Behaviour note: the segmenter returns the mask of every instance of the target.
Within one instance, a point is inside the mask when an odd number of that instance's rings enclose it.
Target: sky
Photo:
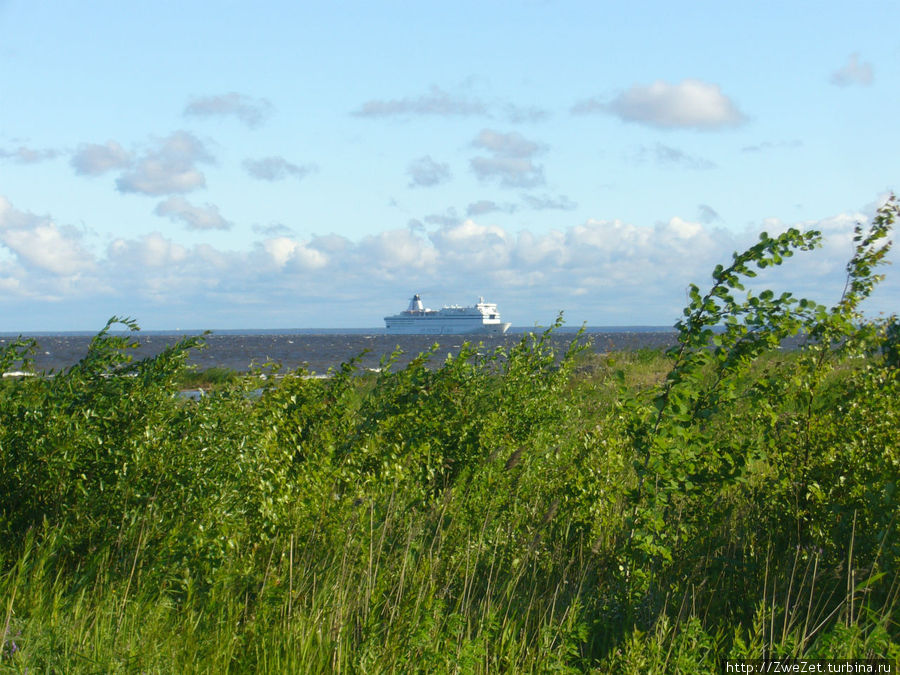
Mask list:
[[[794,226],[823,232],[823,248],[796,256],[756,282],[831,305],[840,297],[855,224],[867,222],[900,181],[900,22],[900,2],[468,2],[160,2],[146,3],[0,0],[0,332],[99,330],[112,315],[133,317],[144,329],[375,328],[420,292],[426,305],[471,304],[483,295],[515,326],[548,325],[562,311],[567,325],[671,325],[679,318],[690,282],[707,288],[712,269],[758,239]],[[899,311],[900,270],[894,265],[867,305],[870,315]]]

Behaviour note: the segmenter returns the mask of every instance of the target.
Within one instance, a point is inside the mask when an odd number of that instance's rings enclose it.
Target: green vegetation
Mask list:
[[[240,374],[236,371],[225,367],[214,366],[206,369],[191,369],[179,373],[177,380],[177,385],[181,390],[201,388],[206,391],[217,390],[230,384],[234,384],[239,378]]]
[[[278,378],[224,376],[213,394],[194,402],[179,396],[187,355],[203,338],[188,338],[154,358],[132,362],[130,337],[101,331],[80,363],[54,377],[7,379],[0,386],[0,672],[668,672],[713,672],[723,656],[898,657],[900,402],[896,320],[864,321],[858,307],[876,283],[898,205],[891,199],[867,229],[859,229],[844,296],[831,308],[785,295],[743,293],[744,279],[818,243],[817,233],[762,234],[757,245],[715,270],[709,291],[692,288],[675,349],[589,356],[578,338],[565,354],[554,353],[546,334],[525,337],[515,348],[483,353],[473,344],[435,368],[427,352],[401,370],[389,358],[379,374],[359,377],[353,361],[320,380],[291,371]],[[22,340],[0,352],[0,370],[28,357],[30,343]],[[809,337],[804,349],[782,354],[778,342],[800,333]]]

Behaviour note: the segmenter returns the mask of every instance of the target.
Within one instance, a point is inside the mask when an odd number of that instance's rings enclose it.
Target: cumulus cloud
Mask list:
[[[361,264],[368,260],[381,278],[390,280],[407,278],[409,272],[432,268],[437,262],[437,252],[420,236],[410,229],[397,229],[382,232],[375,235],[364,237],[355,248],[353,259]]]
[[[81,144],[71,158],[71,164],[77,173],[83,175],[100,175],[111,170],[128,168],[132,160],[131,154],[118,143],[109,139],[105,144]]]
[[[412,161],[408,167],[407,172],[411,179],[408,187],[431,187],[448,181],[451,177],[450,169],[448,164],[437,162],[427,155]]]
[[[167,239],[158,232],[154,232],[134,240],[118,238],[110,243],[107,250],[108,258],[114,263],[124,265],[134,265],[143,268],[164,268],[176,266],[184,261],[187,257],[188,253],[186,248]]]
[[[251,176],[260,180],[273,181],[283,180],[289,177],[301,179],[314,169],[311,165],[302,166],[291,163],[279,156],[272,156],[254,160],[245,158],[243,165],[246,172]]]
[[[328,262],[328,256],[322,251],[303,242],[299,242],[289,237],[282,236],[268,239],[263,243],[263,247],[276,266],[280,268],[290,268],[296,271],[310,271],[319,269],[326,266]]]
[[[352,112],[353,116],[374,118],[398,116],[440,116],[445,117],[483,115],[487,114],[487,108],[483,102],[452,95],[433,85],[428,93],[412,98],[407,98],[388,100],[380,100],[376,99],[366,102],[356,110]]]
[[[113,299],[119,307],[124,303],[130,313],[141,318],[141,309],[165,308],[166,312],[180,313],[184,321],[198,322],[198,308],[202,306],[214,306],[218,303],[229,304],[240,302],[240,291],[234,287],[252,280],[248,266],[257,264],[250,253],[219,250],[203,243],[188,248],[156,232],[132,239],[118,238],[109,244],[103,264],[104,274],[114,281],[115,294]]]
[[[849,56],[846,64],[831,74],[830,81],[832,84],[843,87],[854,85],[859,85],[866,86],[872,84],[874,77],[874,71],[871,63],[861,61],[858,53],[854,53]]]
[[[0,149],[0,158],[4,159],[8,159],[21,164],[30,164],[53,159],[61,154],[58,150],[48,149],[35,149],[24,146],[20,146],[11,150],[6,150]]]
[[[443,262],[461,270],[481,269],[487,266],[506,266],[509,261],[514,237],[502,228],[492,225],[481,225],[470,219],[461,223],[440,227],[437,231],[430,233],[429,237],[440,254]]]
[[[532,159],[541,149],[537,143],[528,140],[516,132],[503,133],[488,129],[483,129],[471,144],[490,153],[490,157],[480,156],[470,159],[470,167],[480,181],[496,180],[504,187],[530,188],[541,185],[545,182],[542,166],[535,164]]]
[[[186,193],[205,186],[205,175],[195,167],[197,163],[212,163],[212,157],[202,142],[187,131],[178,131],[165,138],[157,141],[156,145],[137,160],[130,170],[120,176],[116,181],[117,189],[124,193],[138,193],[152,195]]]
[[[686,79],[677,84],[671,84],[660,80],[648,85],[635,85],[609,101],[591,99],[577,103],[572,109],[573,114],[585,114],[599,112],[613,115],[626,122],[632,122],[665,129],[688,128],[703,130],[710,130],[740,125],[746,118],[729,98],[722,93],[721,88],[717,85],[694,79]]]
[[[90,271],[94,265],[93,256],[85,249],[82,232],[72,227],[59,226],[48,217],[16,210],[6,198],[0,197],[0,244],[12,253],[16,263],[25,269],[39,275],[49,275],[72,278]]]
[[[258,127],[272,111],[272,104],[267,99],[256,99],[234,92],[225,94],[193,98],[184,109],[184,116],[211,117],[235,117],[249,127]]]
[[[173,221],[182,223],[192,230],[226,230],[231,228],[234,224],[222,217],[217,206],[208,203],[202,207],[194,206],[184,198],[179,196],[173,196],[158,204],[154,210],[155,215],[166,217]]]

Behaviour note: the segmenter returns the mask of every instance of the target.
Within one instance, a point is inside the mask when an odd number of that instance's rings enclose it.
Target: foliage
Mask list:
[[[191,370],[182,374],[179,378],[178,384],[182,389],[199,388],[209,390],[222,387],[235,381],[241,376],[238,372],[224,367],[214,366],[201,370]]]
[[[526,336],[513,348],[490,350],[473,343],[439,363],[433,348],[400,370],[390,355],[377,374],[362,373],[354,359],[322,378],[269,365],[249,374],[211,373],[215,388],[195,402],[178,394],[192,376],[185,359],[204,337],[186,338],[152,359],[132,360],[134,321],[112,318],[77,365],[60,372],[4,379],[0,388],[0,671],[257,672],[691,672],[714,669],[721,658],[758,658],[764,655],[898,659],[900,416],[896,318],[867,320],[859,309],[878,281],[898,207],[891,198],[867,228],[858,228],[845,291],[834,305],[744,288],[757,272],[817,246],[819,234],[793,230],[768,236],[714,271],[709,291],[692,286],[673,350],[589,356],[579,335],[563,353],[553,349],[552,331]],[[20,338],[0,350],[1,369],[29,370],[34,343]],[[795,352],[779,349],[789,336],[803,343]]]

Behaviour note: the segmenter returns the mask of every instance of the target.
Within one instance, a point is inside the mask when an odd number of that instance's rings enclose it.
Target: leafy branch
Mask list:
[[[627,431],[636,452],[636,487],[630,492],[631,510],[627,555],[670,561],[674,547],[689,535],[681,518],[676,528],[670,522],[671,513],[684,507],[685,500],[708,484],[718,491],[736,477],[748,460],[745,451],[735,450],[715,436],[710,422],[741,399],[750,397],[759,411],[774,409],[776,390],[770,380],[755,382],[759,375],[751,368],[761,355],[777,348],[786,337],[807,334],[810,343],[794,375],[800,407],[805,410],[806,439],[800,442],[803,466],[809,461],[810,423],[825,360],[836,350],[865,349],[877,331],[863,321],[858,307],[884,276],[873,271],[884,262],[891,243],[886,238],[899,213],[896,200],[892,195],[878,211],[869,228],[855,227],[855,251],[847,265],[847,281],[840,301],[831,309],[788,293],[776,294],[767,289],[756,295],[745,288],[748,279],[756,278],[759,269],[780,265],[797,251],[808,251],[821,245],[821,234],[816,231],[801,232],[793,228],[774,238],[764,232],[757,243],[742,253],[735,253],[729,267],[718,265],[712,273],[713,284],[704,295],[694,283],[689,286],[689,303],[677,325],[678,343],[668,353],[673,363],[663,383],[652,393],[624,399]]]

